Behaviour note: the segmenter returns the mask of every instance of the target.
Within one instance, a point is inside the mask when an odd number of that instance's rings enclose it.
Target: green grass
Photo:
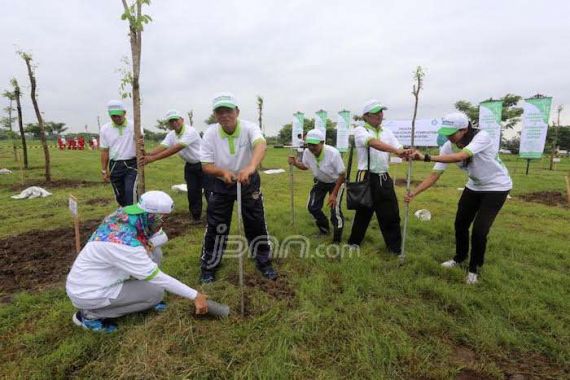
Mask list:
[[[82,331],[71,324],[73,308],[66,296],[62,283],[47,291],[17,294],[9,304],[0,304],[0,378],[59,378],[75,376],[83,378],[254,378],[454,378],[467,368],[482,377],[501,378],[517,372],[533,378],[560,378],[569,376],[570,350],[569,208],[549,206],[518,200],[520,194],[541,191],[565,191],[564,175],[570,172],[570,160],[566,159],[553,171],[548,171],[546,160],[532,163],[529,176],[524,175],[525,162],[514,157],[505,158],[514,180],[513,199],[507,201],[492,230],[480,285],[465,286],[463,270],[444,270],[438,265],[454,253],[453,221],[460,192],[467,179],[458,169],[449,169],[436,186],[417,198],[410,211],[426,208],[433,212],[430,223],[410,219],[406,263],[402,266],[386,250],[376,223],[372,222],[359,256],[346,257],[340,261],[314,256],[300,259],[298,249],[276,262],[294,296],[290,299],[275,298],[258,288],[247,288],[251,314],[244,319],[235,314],[224,321],[195,319],[190,301],[168,295],[169,308],[162,314],[149,313],[121,318],[117,334],[103,335]],[[74,189],[56,189],[49,198],[16,202],[8,197],[16,192],[9,188],[21,180],[17,164],[12,160],[8,144],[0,144],[0,166],[14,170],[14,174],[0,176],[0,205],[3,211],[0,239],[37,229],[72,228],[66,199],[71,192],[79,198],[81,219],[102,218],[114,208],[83,205],[86,200],[113,196],[110,186],[104,184]],[[304,208],[312,179],[308,172],[295,171],[297,226],[290,227],[288,175],[261,175],[269,232],[280,240],[295,233],[309,237],[313,249],[328,240],[317,237],[313,221]],[[164,271],[197,288],[198,261],[203,229],[195,229],[171,241],[165,250]],[[54,179],[100,180],[97,152],[63,152],[52,150]],[[147,171],[147,189],[169,190],[172,184],[183,182],[182,163],[177,157],[151,164]],[[234,311],[239,309],[239,290],[228,280],[237,270],[236,260],[225,259],[219,282],[202,290],[216,300],[229,304]],[[24,172],[27,183],[42,179],[41,149],[31,149],[31,170]],[[286,168],[286,149],[270,149],[263,166]],[[421,179],[430,172],[430,165],[414,163],[414,179]],[[185,195],[173,193],[177,210],[187,210]],[[393,165],[392,175],[404,179],[405,165]],[[348,226],[343,237],[348,238],[353,212],[345,211]],[[246,272],[256,276],[253,264],[247,261]],[[458,351],[465,350],[473,357],[465,359]],[[397,188],[398,198],[402,199],[404,187]]]

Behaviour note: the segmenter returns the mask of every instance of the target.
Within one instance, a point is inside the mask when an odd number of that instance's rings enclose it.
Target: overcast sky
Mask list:
[[[257,120],[256,95],[265,99],[264,121],[268,135],[275,135],[282,125],[291,121],[293,112],[302,111],[309,118],[322,107],[335,122],[336,113],[343,108],[359,114],[366,99],[377,97],[390,108],[384,117],[392,119],[410,119],[413,111],[412,78],[415,67],[420,65],[426,69],[425,87],[420,96],[419,118],[437,117],[453,109],[454,102],[462,98],[474,102],[511,93],[527,97],[540,93],[554,97],[553,115],[558,104],[566,104],[561,123],[570,124],[570,1],[477,0],[369,1],[362,0],[340,1],[273,1],[269,0],[213,1],[155,0],[145,10],[154,20],[144,30],[141,81],[144,127],[149,128],[172,107],[183,111],[194,110],[195,126],[202,131],[211,108],[211,99],[215,93],[226,90],[234,93],[240,103],[242,119]],[[35,122],[24,63],[14,52],[18,48],[31,52],[37,65],[39,103],[47,121],[64,121],[72,131],[97,131],[97,116],[107,123],[106,102],[119,96],[121,57],[130,55],[127,22],[121,20],[121,0],[0,0],[0,89],[9,89],[9,79],[16,76],[24,91],[24,122]],[[9,103],[3,97],[2,108]]]

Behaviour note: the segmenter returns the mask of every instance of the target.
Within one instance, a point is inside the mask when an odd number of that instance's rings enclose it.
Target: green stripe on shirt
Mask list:
[[[145,281],[149,281],[153,279],[153,278],[157,276],[160,271],[158,267],[156,267],[154,271],[148,276],[145,279]]]
[[[463,148],[462,151],[466,153],[471,157],[474,155],[472,151],[471,151],[467,148]]]

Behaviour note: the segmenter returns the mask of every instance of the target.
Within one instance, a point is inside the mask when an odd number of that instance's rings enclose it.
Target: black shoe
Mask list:
[[[260,271],[265,278],[271,280],[276,280],[278,276],[278,274],[273,268],[271,265],[268,265],[262,268],[259,268]]]
[[[211,271],[201,271],[200,279],[200,283],[203,284],[210,284],[214,282],[215,280],[215,273]]]

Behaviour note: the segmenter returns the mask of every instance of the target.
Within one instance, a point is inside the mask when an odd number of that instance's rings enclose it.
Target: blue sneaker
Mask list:
[[[163,301],[161,301],[152,308],[157,312],[164,312],[167,308],[167,304]]]
[[[75,325],[91,331],[111,333],[117,331],[117,325],[111,322],[100,319],[87,319],[83,317],[80,311],[73,314],[72,320]]]
[[[200,277],[200,283],[203,284],[210,284],[214,282],[215,280],[215,276],[214,272],[208,271],[202,271]]]
[[[265,278],[271,280],[276,280],[278,276],[278,274],[273,268],[271,265],[268,265],[262,268],[259,268],[260,271]]]

